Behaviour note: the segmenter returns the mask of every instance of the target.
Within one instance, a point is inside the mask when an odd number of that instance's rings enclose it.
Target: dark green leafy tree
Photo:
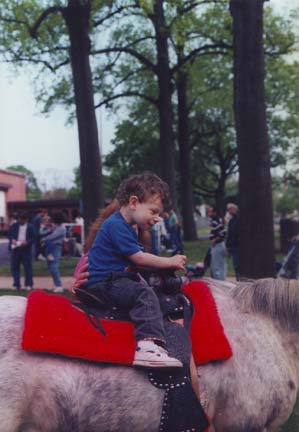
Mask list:
[[[44,110],[48,111],[59,102],[70,108],[70,117],[76,116],[78,127],[80,154],[80,166],[84,214],[86,221],[86,228],[96,216],[98,208],[103,205],[103,192],[101,166],[101,160],[99,152],[98,133],[94,107],[94,92],[92,78],[92,66],[90,60],[91,45],[96,42],[95,31],[102,26],[106,19],[110,19],[122,9],[117,2],[94,0],[72,0],[51,2],[47,1],[42,2],[33,0],[2,0],[0,8],[1,35],[0,39],[1,51],[6,61],[22,66],[28,63],[35,77],[39,101],[44,103]]]
[[[160,167],[158,160],[159,148],[158,115],[157,110],[150,106],[143,100],[137,99],[135,105],[132,104],[129,118],[123,121],[117,125],[115,136],[113,143],[114,149],[105,157],[104,166],[108,169],[114,188],[125,178],[135,172],[137,166],[139,172],[150,170],[161,176]]]
[[[7,169],[25,174],[26,188],[26,196],[28,200],[34,200],[41,199],[42,197],[42,192],[39,186],[36,178],[33,172],[24,166],[22,165],[12,165],[8,167],[7,168]]]
[[[160,173],[173,190],[175,172],[180,174],[178,183],[182,192],[181,199],[185,238],[191,239],[196,237],[196,233],[193,215],[194,205],[193,201],[189,146],[186,138],[187,120],[186,103],[186,92],[182,85],[177,86],[178,93],[179,119],[177,138],[180,154],[178,158],[180,169],[175,171],[174,166],[176,151],[173,136],[174,131],[172,109],[176,77],[178,84],[183,82],[184,66],[191,62],[196,56],[203,53],[216,54],[226,46],[222,41],[202,41],[197,34],[197,42],[187,47],[184,53],[182,49],[183,39],[180,29],[184,25],[190,24],[193,18],[195,9],[199,6],[215,3],[210,1],[196,2],[169,1],[140,2],[143,6],[139,14],[140,21],[125,23],[112,34],[110,48],[97,51],[98,54],[109,53],[109,60],[106,65],[102,65],[99,74],[99,90],[104,95],[99,105],[104,104],[112,106],[116,112],[119,108],[119,99],[126,97],[137,97],[142,98],[151,104],[157,109],[159,116],[159,134],[160,140],[159,151]],[[183,36],[187,39],[188,33]],[[112,80],[110,74],[113,70]]]
[[[183,148],[178,159],[181,164],[190,147],[191,157],[192,186],[196,197],[201,196],[207,201],[216,203],[219,209],[223,209],[225,198],[225,185],[228,178],[237,172],[237,152],[232,105],[232,51],[229,49],[231,45],[231,20],[226,5],[209,8],[201,18],[184,24],[189,31],[179,28],[175,36],[177,43],[173,52],[178,55],[186,39],[196,39],[200,36],[203,40],[201,47],[214,46],[213,51],[201,49],[190,62],[186,62],[177,69],[176,64],[182,63],[182,55],[172,69],[177,87],[181,85],[181,76],[184,75],[185,85],[181,98],[185,101],[185,106],[173,99],[175,110],[175,129],[179,144]],[[298,76],[296,68],[282,57],[294,44],[294,25],[287,26],[281,18],[277,17],[269,10],[266,15],[267,33],[277,35],[274,39],[267,38],[267,75],[266,73],[268,120],[271,124],[270,132],[271,154],[271,166],[283,163],[277,156],[286,154],[286,150],[291,144],[289,136],[296,133],[296,125],[298,121],[296,105],[294,101],[294,85]],[[133,168],[139,165],[129,163],[134,159],[135,145],[129,141],[136,140],[139,155],[144,142],[149,142],[150,128],[157,131],[158,124],[150,114],[151,108],[146,99],[138,104],[137,98],[140,94],[155,97],[155,84],[148,81],[152,78],[150,74],[139,75],[136,70],[133,81],[126,79],[127,89],[131,97],[131,103],[126,105],[129,112],[129,120],[125,120],[117,132],[128,130],[121,137],[117,134],[115,142],[116,148],[113,154],[113,164],[124,166],[127,174],[127,167]],[[128,59],[126,66],[127,75],[123,75],[123,69],[117,69],[120,83],[124,83],[123,78],[130,76],[132,65]],[[142,106],[148,104],[148,127],[145,128],[147,112]],[[281,117],[281,105],[289,115]],[[146,161],[148,152],[144,151],[144,161]],[[284,136],[283,141],[275,138]],[[150,159],[146,166],[152,166]],[[181,129],[185,137],[181,139]],[[182,190],[186,193],[187,187]],[[218,50],[214,49],[218,45]],[[275,123],[276,127],[271,126]]]
[[[169,41],[169,31],[166,20],[166,12],[167,2],[163,0],[154,0],[150,1],[132,1],[134,7],[126,10],[124,19],[118,23],[110,38],[109,47],[92,51],[103,59],[104,54],[104,64],[99,67],[98,84],[98,91],[102,94],[102,98],[97,106],[104,105],[109,106],[112,102],[124,97],[141,97],[155,105],[159,115],[159,126],[160,140],[159,153],[160,169],[162,177],[169,185],[173,201],[176,202],[175,179],[175,146],[173,129],[172,94],[168,43]],[[155,76],[155,83],[150,94],[143,94],[137,84],[149,74]],[[123,84],[129,80],[130,84],[125,88]],[[106,56],[108,54],[108,62]]]
[[[81,199],[82,193],[81,187],[82,188],[81,184],[81,180],[80,167],[77,167],[73,169],[74,179],[73,185],[68,191],[68,197],[70,198]]]
[[[273,190],[274,206],[274,210],[282,215],[287,215],[299,209],[299,179],[298,170],[294,171],[290,170],[282,176],[273,176]]]
[[[183,217],[185,238],[190,240],[196,236],[195,227],[191,223],[191,214],[190,209],[194,207],[194,191],[193,184],[198,177],[194,177],[195,171],[192,171],[192,161],[191,130],[192,126],[191,117],[192,106],[194,106],[201,93],[212,91],[211,87],[202,81],[198,87],[192,85],[191,75],[194,68],[194,63],[200,64],[202,59],[206,57],[213,59],[218,59],[227,54],[231,46],[224,36],[219,34],[214,38],[211,31],[214,24],[216,12],[215,4],[211,8],[207,2],[200,13],[191,9],[190,13],[180,17],[180,6],[177,10],[180,19],[176,18],[172,38],[173,48],[177,57],[177,63],[173,66],[172,70],[177,92],[177,104],[176,108],[177,118],[177,135],[179,150],[179,170],[181,191],[182,213]],[[226,11],[227,7],[224,2],[221,2],[218,27],[221,28],[222,21],[221,17],[227,15]],[[196,72],[201,73],[200,66]],[[206,30],[208,26],[211,30]],[[200,127],[200,122],[197,128]]]
[[[81,187],[81,178],[80,167],[78,167],[73,170],[74,176],[74,180],[73,185],[67,192],[67,197],[70,198],[75,198],[81,200],[82,194]],[[119,184],[114,185],[113,179],[114,178],[109,175],[107,175],[103,174],[103,182],[105,201],[104,205],[105,204],[112,198],[115,196],[116,190]]]

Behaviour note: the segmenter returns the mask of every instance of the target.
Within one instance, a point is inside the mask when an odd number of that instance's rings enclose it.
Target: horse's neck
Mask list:
[[[294,368],[296,369],[297,373],[298,381],[299,379],[299,332],[291,332],[284,329],[281,329],[281,327],[278,323],[278,332],[280,332],[282,343],[283,348],[290,361],[292,362]]]
[[[258,313],[247,313],[239,310],[231,294],[232,284],[227,284],[222,287],[218,284],[211,286],[211,290],[216,302],[218,311],[226,334],[231,344],[234,352],[234,347],[239,346],[239,338],[256,340],[256,349],[262,349],[262,346],[259,347],[259,340],[264,340],[268,344],[276,348],[279,347],[282,356],[287,358],[287,361],[295,372],[299,382],[299,331],[291,331],[281,325],[278,320],[273,319],[269,316]],[[241,356],[246,353],[234,353]],[[243,349],[246,350],[246,343]]]

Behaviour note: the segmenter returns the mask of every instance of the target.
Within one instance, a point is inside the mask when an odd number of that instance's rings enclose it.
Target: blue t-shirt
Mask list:
[[[89,276],[87,284],[88,285],[105,280],[112,271],[124,271],[126,267],[132,264],[128,257],[142,250],[142,249],[138,242],[137,234],[133,227],[125,220],[119,211],[117,211],[104,221],[100,228],[89,252],[88,253],[88,257],[89,269],[88,267]]]

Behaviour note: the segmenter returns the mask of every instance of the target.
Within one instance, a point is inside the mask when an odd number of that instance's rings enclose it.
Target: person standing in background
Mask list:
[[[24,212],[19,216],[19,221],[15,222],[10,226],[8,234],[9,242],[9,251],[11,251],[11,271],[13,278],[13,287],[19,291],[21,287],[20,278],[20,268],[22,263],[24,268],[25,278],[25,289],[29,291],[33,286],[32,256],[32,249],[35,239],[34,227],[28,223],[28,217]]]
[[[168,223],[170,235],[170,242],[171,240],[173,250],[172,255],[181,254],[185,253],[184,252],[184,247],[182,237],[181,227],[176,213],[174,209],[170,208],[168,212],[169,214]]]
[[[159,221],[154,225],[152,227],[150,231],[151,235],[151,252],[155,255],[160,256],[161,254],[161,237],[165,238],[167,236],[167,232],[165,226],[163,217],[159,217]]]
[[[64,218],[62,213],[59,213],[52,215],[53,228],[51,233],[48,234],[43,237],[43,241],[47,242],[51,242],[51,254],[47,254],[47,263],[49,271],[52,276],[54,284],[54,292],[60,293],[64,291],[61,282],[59,270],[59,264],[62,253],[63,244],[66,236],[66,229],[63,224]]]
[[[210,219],[210,225],[211,229],[209,238],[211,243],[211,276],[213,279],[224,280],[226,279],[227,273],[226,254],[226,250],[224,242],[226,234],[222,218],[217,214],[216,206],[208,206],[207,213]]]
[[[228,224],[226,243],[227,252],[232,258],[233,265],[237,281],[239,277],[239,257],[238,253],[239,245],[239,224],[238,205],[231,203],[227,203],[227,212],[229,213],[230,217]]]
[[[32,220],[32,224],[34,228],[35,234],[35,246],[34,251],[35,259],[38,260],[44,260],[44,258],[42,255],[42,248],[39,234],[40,232],[40,227],[43,219],[46,213],[47,212],[43,209],[38,209],[35,215]]]

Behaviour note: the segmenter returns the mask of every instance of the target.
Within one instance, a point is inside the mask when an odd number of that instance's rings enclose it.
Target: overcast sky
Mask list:
[[[70,186],[73,178],[73,169],[79,165],[79,152],[77,130],[76,125],[69,127],[65,126],[66,115],[62,108],[55,109],[48,117],[40,114],[36,105],[29,77],[23,75],[16,77],[9,73],[6,65],[0,64],[0,168],[5,168],[11,165],[22,165],[34,172],[41,186],[46,189],[54,186]],[[111,148],[110,141],[113,136],[113,123],[106,119],[105,112],[101,112],[101,136],[103,153],[107,154]],[[293,7],[299,7],[299,0],[271,0],[264,5],[272,4],[281,14]],[[100,114],[96,113],[99,121]]]

